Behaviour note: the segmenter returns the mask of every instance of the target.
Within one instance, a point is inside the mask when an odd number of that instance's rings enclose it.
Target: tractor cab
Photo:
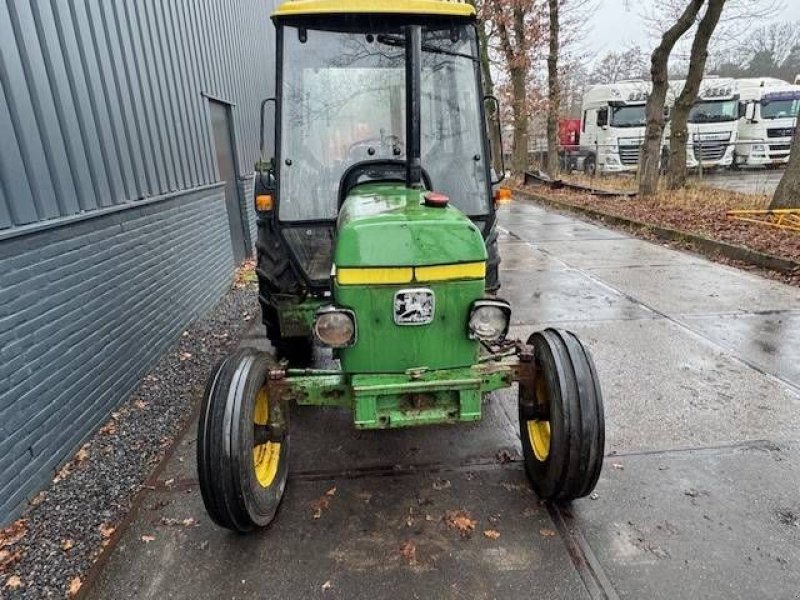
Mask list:
[[[496,296],[499,264],[474,8],[465,2],[440,0],[288,0],[273,14],[278,43],[275,154],[257,165],[255,208],[258,216],[257,263],[260,302],[267,335],[278,356],[244,347],[216,366],[206,385],[198,429],[198,476],[204,503],[212,519],[222,527],[245,532],[272,522],[288,479],[290,413],[297,407],[335,407],[351,412],[356,429],[382,429],[479,421],[490,392],[517,384],[521,451],[532,486],[542,498],[565,502],[591,493],[602,467],[604,436],[602,397],[590,354],[573,333],[550,329],[532,334],[525,343],[508,339],[512,306]],[[313,343],[331,348],[339,368],[315,369],[308,363]]]
[[[433,0],[394,4],[381,0],[348,4],[314,0],[296,0],[283,3],[272,17],[277,29],[278,57],[274,157],[257,172],[256,196],[270,195],[269,211],[258,211],[262,222],[259,246],[272,245],[268,262],[258,261],[265,280],[260,298],[270,339],[289,355],[307,346],[312,313],[332,290],[331,270],[356,261],[363,267],[409,267],[441,264],[445,254],[454,253],[445,236],[440,242],[441,252],[431,247],[421,265],[404,264],[388,245],[371,255],[335,256],[341,215],[392,214],[392,218],[420,219],[419,210],[410,214],[398,198],[412,199],[408,207],[415,209],[423,192],[433,192],[446,201],[448,215],[455,211],[471,221],[489,253],[484,288],[494,292],[499,286],[494,207],[491,190],[489,145],[486,130],[474,9],[468,3]],[[418,245],[411,225],[409,244]],[[438,219],[437,211],[428,211],[428,217]]]

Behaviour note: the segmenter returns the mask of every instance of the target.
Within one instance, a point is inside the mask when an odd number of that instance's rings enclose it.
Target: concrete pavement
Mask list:
[[[726,171],[717,173],[705,174],[702,180],[708,185],[721,189],[742,193],[772,196],[785,171],[781,168],[777,170],[770,170],[752,169],[737,171]]]
[[[484,420],[476,425],[379,432],[355,432],[346,410],[299,409],[293,413],[290,485],[276,521],[268,530],[244,538],[216,528],[205,515],[196,483],[194,429],[181,443],[87,594],[90,598],[754,598],[798,599],[800,580],[800,294],[796,289],[521,202],[501,209],[502,294],[514,306],[513,336],[522,337],[545,325],[574,329],[593,351],[606,402],[607,458],[595,498],[576,501],[569,510],[542,506],[528,488],[521,465],[514,390],[493,394],[486,402]],[[467,537],[446,525],[446,513],[464,509],[477,524]],[[245,343],[263,345],[259,327]],[[483,534],[488,530],[501,534],[495,540]]]

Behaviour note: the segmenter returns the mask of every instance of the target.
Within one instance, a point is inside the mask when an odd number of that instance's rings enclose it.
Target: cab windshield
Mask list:
[[[356,163],[378,160],[404,161],[406,153],[405,126],[405,39],[402,31],[389,29],[348,31],[305,30],[286,26],[283,32],[283,51],[279,218],[283,221],[332,220],[337,217],[339,185],[346,170]],[[453,204],[472,217],[489,213],[489,193],[482,131],[480,93],[477,72],[477,45],[473,26],[423,27],[421,87],[421,164],[435,189],[449,195]]]
[[[618,106],[612,108],[611,123],[611,127],[642,127],[646,125],[646,114],[644,105],[635,105],[633,106]]]
[[[766,101],[762,101],[761,112],[762,119],[795,118],[800,110],[800,99],[786,99],[788,100]]]
[[[688,122],[693,123],[724,122],[729,121],[735,121],[738,117],[738,101],[734,100],[717,100],[713,101],[702,101],[694,104],[688,116]]]

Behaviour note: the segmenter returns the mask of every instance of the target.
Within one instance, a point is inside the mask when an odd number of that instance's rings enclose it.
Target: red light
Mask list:
[[[449,198],[447,195],[435,192],[427,192],[424,196],[425,204],[426,206],[443,208],[447,206],[449,202]]]

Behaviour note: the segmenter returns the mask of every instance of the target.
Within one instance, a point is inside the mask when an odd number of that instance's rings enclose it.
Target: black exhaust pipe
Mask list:
[[[422,188],[421,165],[421,64],[422,60],[421,25],[408,25],[406,29],[406,43],[405,47],[406,63],[406,187],[411,188]]]

